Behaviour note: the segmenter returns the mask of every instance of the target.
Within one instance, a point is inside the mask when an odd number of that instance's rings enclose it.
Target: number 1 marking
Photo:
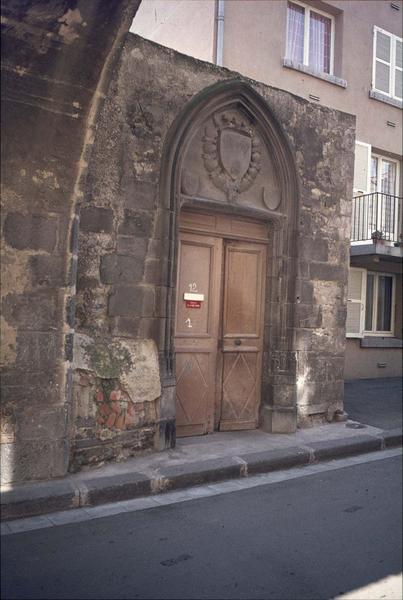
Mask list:
[[[186,318],[185,324],[186,324],[188,328],[192,328],[192,326],[190,318],[188,318],[187,320]]]

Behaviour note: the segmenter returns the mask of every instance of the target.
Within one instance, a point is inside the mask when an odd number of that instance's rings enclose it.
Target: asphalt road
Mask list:
[[[354,590],[357,598],[364,598],[360,589],[375,585],[377,597],[400,597],[386,591],[389,584],[401,571],[402,485],[401,457],[392,457],[244,490],[101,519],[6,536],[2,538],[2,598],[72,598],[76,599],[99,598],[177,598],[319,599],[330,599]]]

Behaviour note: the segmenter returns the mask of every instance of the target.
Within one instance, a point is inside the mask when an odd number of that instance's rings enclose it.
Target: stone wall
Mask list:
[[[63,476],[68,469],[71,425],[72,376],[71,367],[75,311],[74,300],[76,277],[76,208],[82,197],[88,159],[92,147],[95,122],[124,38],[139,4],[139,0],[107,2],[99,0],[56,0],[49,2],[8,0],[2,4],[2,105],[4,116],[2,127],[2,355],[2,481],[7,482]]]
[[[240,75],[185,56],[129,34],[99,119],[80,217],[76,318],[73,444],[71,467],[135,454],[141,450],[169,448],[175,441],[175,410],[170,311],[174,297],[176,221],[179,205],[170,202],[166,171],[175,168],[176,156],[171,147],[176,131],[187,127],[186,114],[192,107],[215,98],[211,87],[226,82],[240,83],[262,100],[289,148],[296,186],[287,210],[287,228],[273,235],[272,256],[267,312],[271,316],[266,329],[262,405],[262,427],[274,431],[292,431],[297,425],[306,426],[332,419],[343,407],[343,360],[345,343],[346,288],[349,253],[350,202],[352,188],[355,117],[307,101],[254,81],[242,79]],[[137,385],[141,385],[141,395],[125,380],[132,369],[138,373]]]

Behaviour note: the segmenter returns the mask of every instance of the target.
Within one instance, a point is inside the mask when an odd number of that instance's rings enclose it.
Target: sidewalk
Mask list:
[[[346,383],[346,396],[345,409],[349,414],[349,421],[342,423],[336,423],[298,431],[294,434],[268,434],[261,431],[219,432],[206,436],[179,439],[175,449],[140,457],[118,464],[111,464],[72,475],[60,480],[25,484],[2,490],[2,519],[14,519],[87,506],[92,506],[154,494],[176,489],[268,472],[402,445],[402,381],[395,379],[364,380]]]

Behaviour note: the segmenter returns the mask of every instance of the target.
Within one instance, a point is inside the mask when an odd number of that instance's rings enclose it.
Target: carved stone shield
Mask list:
[[[239,180],[244,176],[248,169],[251,161],[252,147],[252,141],[250,136],[244,132],[230,128],[220,130],[219,145],[219,155],[223,166],[228,175],[234,180]]]

